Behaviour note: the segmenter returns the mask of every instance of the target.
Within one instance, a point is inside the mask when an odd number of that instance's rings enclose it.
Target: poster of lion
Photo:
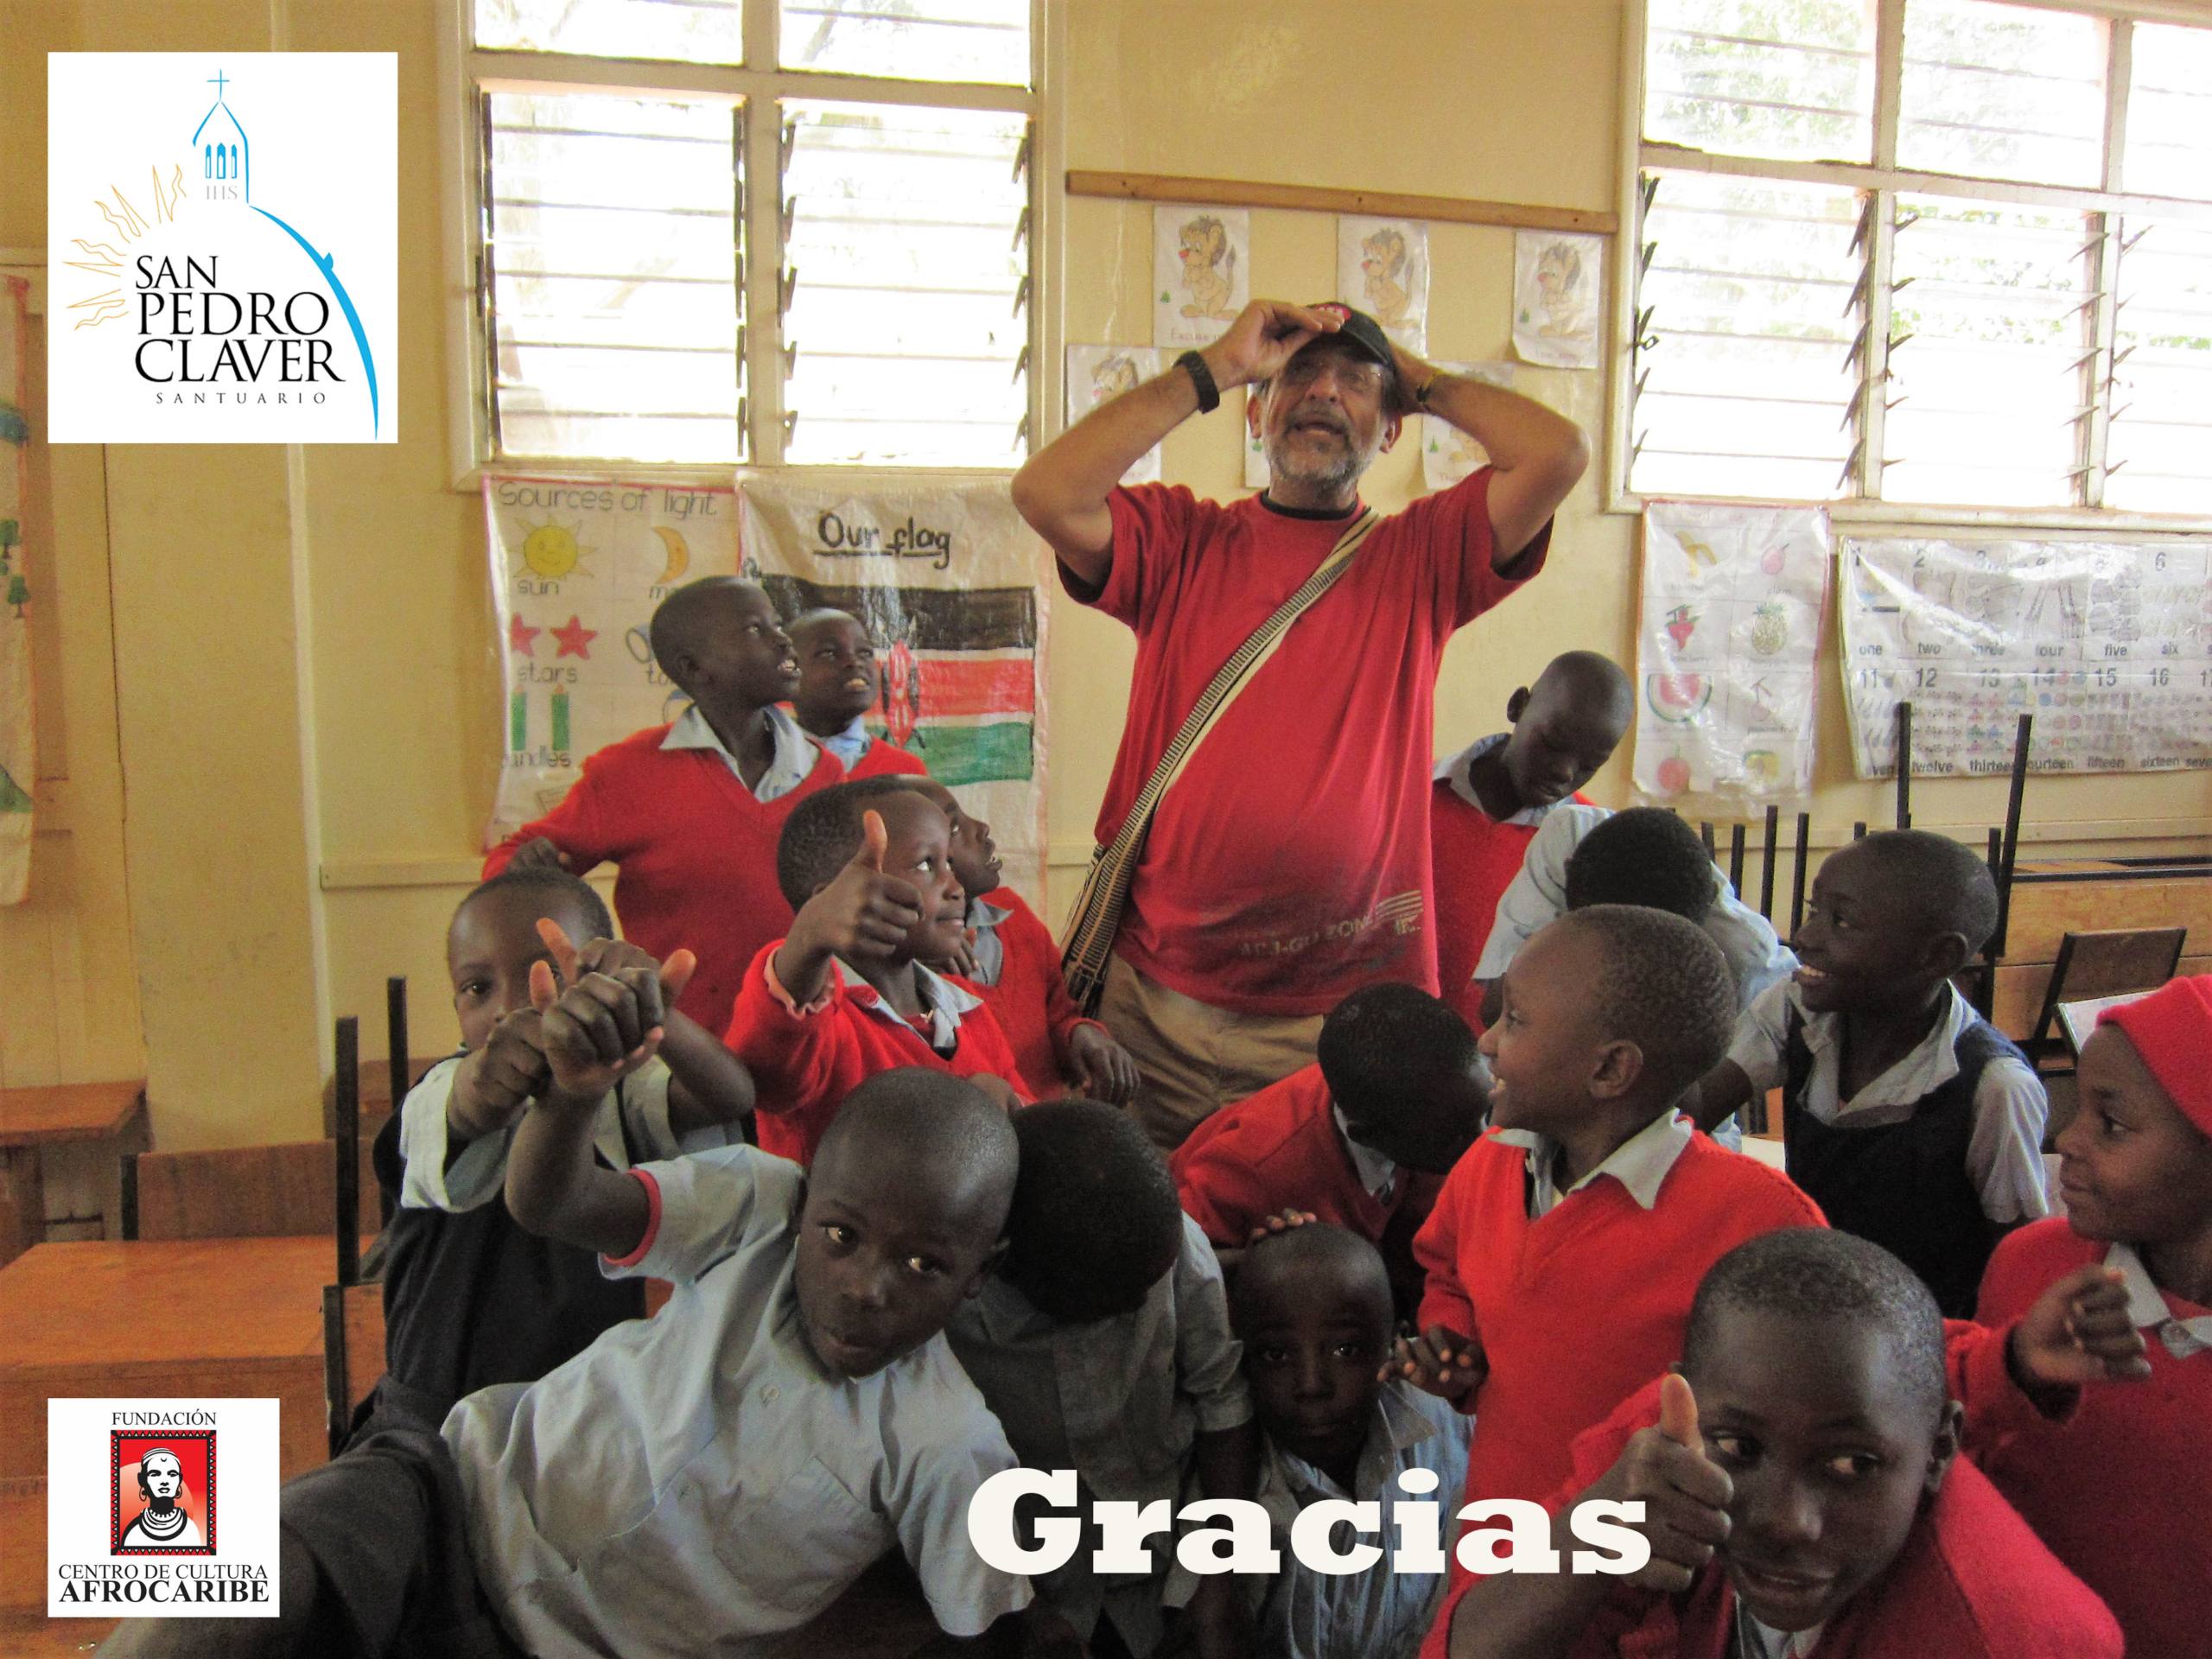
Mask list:
[[[1206,207],[1162,205],[1154,208],[1154,345],[1176,350],[1207,345],[1223,334],[1249,301],[1249,215],[1246,210]]]

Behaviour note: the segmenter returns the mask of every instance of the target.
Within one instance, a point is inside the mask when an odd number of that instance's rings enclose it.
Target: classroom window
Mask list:
[[[467,63],[478,149],[476,285],[481,334],[482,458],[505,463],[806,464],[1001,469],[1020,464],[1027,439],[1030,391],[1033,0],[459,0],[474,25]]]
[[[2212,29],[1995,0],[1647,0],[1624,480],[1636,492],[1859,501],[2037,512],[2083,508],[2212,515]]]

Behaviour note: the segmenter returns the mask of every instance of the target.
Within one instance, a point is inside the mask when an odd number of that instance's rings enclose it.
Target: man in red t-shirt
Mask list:
[[[1434,676],[1449,636],[1541,568],[1552,514],[1586,468],[1588,447],[1576,425],[1533,401],[1470,378],[1444,373],[1392,345],[1374,320],[1346,308],[1255,301],[1221,338],[1155,379],[1103,405],[1033,457],[1014,479],[1014,504],[1057,553],[1069,594],[1133,627],[1138,652],[1125,730],[1096,829],[1109,842],[1204,687],[1243,642],[1320,565],[1359,512],[1358,480],[1415,411],[1440,416],[1484,445],[1491,467],[1380,523],[1339,582],[1296,622],[1209,734],[1160,803],[1129,891],[1099,1013],[1145,1073],[1136,1111],[1154,1140],[1172,1149],[1204,1116],[1310,1063],[1321,1016],[1361,985],[1392,979],[1436,990],[1427,824]],[[1214,408],[1223,389],[1249,384],[1246,418],[1270,458],[1267,492],[1226,505],[1166,486],[1118,486],[1122,473],[1193,412]]]

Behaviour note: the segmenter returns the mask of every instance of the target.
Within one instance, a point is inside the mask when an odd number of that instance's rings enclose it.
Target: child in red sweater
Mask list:
[[[1204,1120],[1169,1160],[1184,1209],[1229,1260],[1275,1216],[1295,1211],[1345,1227],[1381,1248],[1406,1312],[1419,1303],[1421,1274],[1411,1254],[1411,1238],[1433,1206],[1444,1178],[1478,1135],[1488,1107],[1474,1033],[1448,1005],[1412,986],[1387,982],[1356,991],[1326,1017],[1318,1039],[1318,1063]]]
[[[1588,1659],[1665,1655],[1690,1659],[2118,1659],[2121,1636],[2107,1608],[2044,1546],[1959,1450],[1961,1410],[1946,1392],[1944,1326],[1932,1294],[1904,1263],[1879,1247],[1843,1232],[1793,1229],[1752,1240],[1722,1259],[1700,1285],[1680,1365],[1576,1442],[1573,1477],[1550,1503],[1562,1567],[1576,1546],[1561,1512],[1586,1499],[1642,1503],[1649,1560],[1633,1575],[1505,1573],[1482,1577],[1446,1615],[1451,1659]],[[2063,1369],[2070,1345],[2056,1319],[2053,1359]]]
[[[1439,982],[1445,1000],[1479,1030],[1480,993],[1473,984],[1473,972],[1492,927],[1498,900],[1521,868],[1528,842],[1554,806],[1572,797],[1605,764],[1624,735],[1634,712],[1633,685],[1618,665],[1599,653],[1577,650],[1554,658],[1532,685],[1516,689],[1505,707],[1510,731],[1487,736],[1437,766],[1430,811]]]
[[[950,829],[941,810],[897,777],[849,781],[812,795],[792,813],[777,849],[778,880],[796,912],[789,935],[762,948],[748,969],[734,1010],[727,1042],[755,1078],[758,1131],[762,1149],[806,1165],[842,1102],[870,1074],[902,1066],[924,1066],[972,1078],[1007,1107],[1028,1102],[1006,1038],[976,991],[924,965],[948,957],[963,936],[965,897],[949,861]]]
[[[922,776],[906,781],[943,810],[951,828],[950,859],[968,899],[966,938],[950,963],[937,964],[978,987],[1011,1046],[1025,1086],[1034,1099],[1056,1098],[1072,1091],[1114,1105],[1127,1105],[1141,1081],[1135,1061],[1102,1023],[1083,1017],[1066,989],[1058,952],[1045,926],[1016,891],[1001,885],[1001,865],[988,823],[964,811],[949,787]]]
[[[613,903],[626,937],[658,961],[689,948],[699,964],[677,1006],[709,1033],[724,1031],[742,974],[760,948],[787,930],[792,914],[773,877],[778,836],[799,798],[838,779],[838,762],[812,744],[779,703],[793,693],[798,667],[773,606],[757,584],[715,576],[679,588],[653,613],[651,646],[661,669],[694,702],[672,725],[645,729],[590,756],[569,792],[544,817],[522,827],[488,854],[481,873],[487,880],[514,862],[549,864],[582,875],[605,861],[619,864]]]
[[[861,621],[842,611],[823,608],[805,613],[790,625],[789,632],[798,665],[798,681],[791,697],[793,713],[801,729],[839,760],[849,779],[926,773],[921,759],[869,733],[864,716],[877,705],[883,688],[874,644]]]
[[[2146,1338],[2148,1382],[2085,1389],[2052,1419],[2041,1414],[1990,1348],[1965,1374],[1968,1451],[2051,1549],[2113,1608],[2133,1654],[2198,1659],[2212,1653],[2212,976],[2176,980],[2145,999],[2107,1012],[2080,1056],[2078,1112],[2057,1140],[2067,1217],[2032,1223],[1999,1243],[1981,1285],[1978,1317],[1986,1325],[2012,1325],[2052,1283],[2100,1262],[2126,1294],[2128,1325]]]
[[[1478,1142],[1453,1169],[1414,1249],[1428,1274],[1418,1338],[1400,1343],[1398,1366],[1417,1382],[1476,1414],[1466,1500],[1547,1498],[1568,1476],[1572,1441],[1678,1357],[1694,1289],[1708,1267],[1739,1243],[1777,1228],[1821,1225],[1820,1210],[1778,1172],[1713,1144],[1671,1107],[1725,1049],[1734,1021],[1735,994],[1720,950],[1692,923],[1656,909],[1601,905],[1574,912],[1551,924],[1516,956],[1504,978],[1502,1015],[1480,1044],[1491,1063],[1493,1135]]]

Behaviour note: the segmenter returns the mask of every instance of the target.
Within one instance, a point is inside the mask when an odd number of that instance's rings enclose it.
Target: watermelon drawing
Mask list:
[[[1647,677],[1647,701],[1655,716],[1674,723],[1686,723],[1694,720],[1711,701],[1712,685],[1700,676],[1689,674],[1656,674]]]

